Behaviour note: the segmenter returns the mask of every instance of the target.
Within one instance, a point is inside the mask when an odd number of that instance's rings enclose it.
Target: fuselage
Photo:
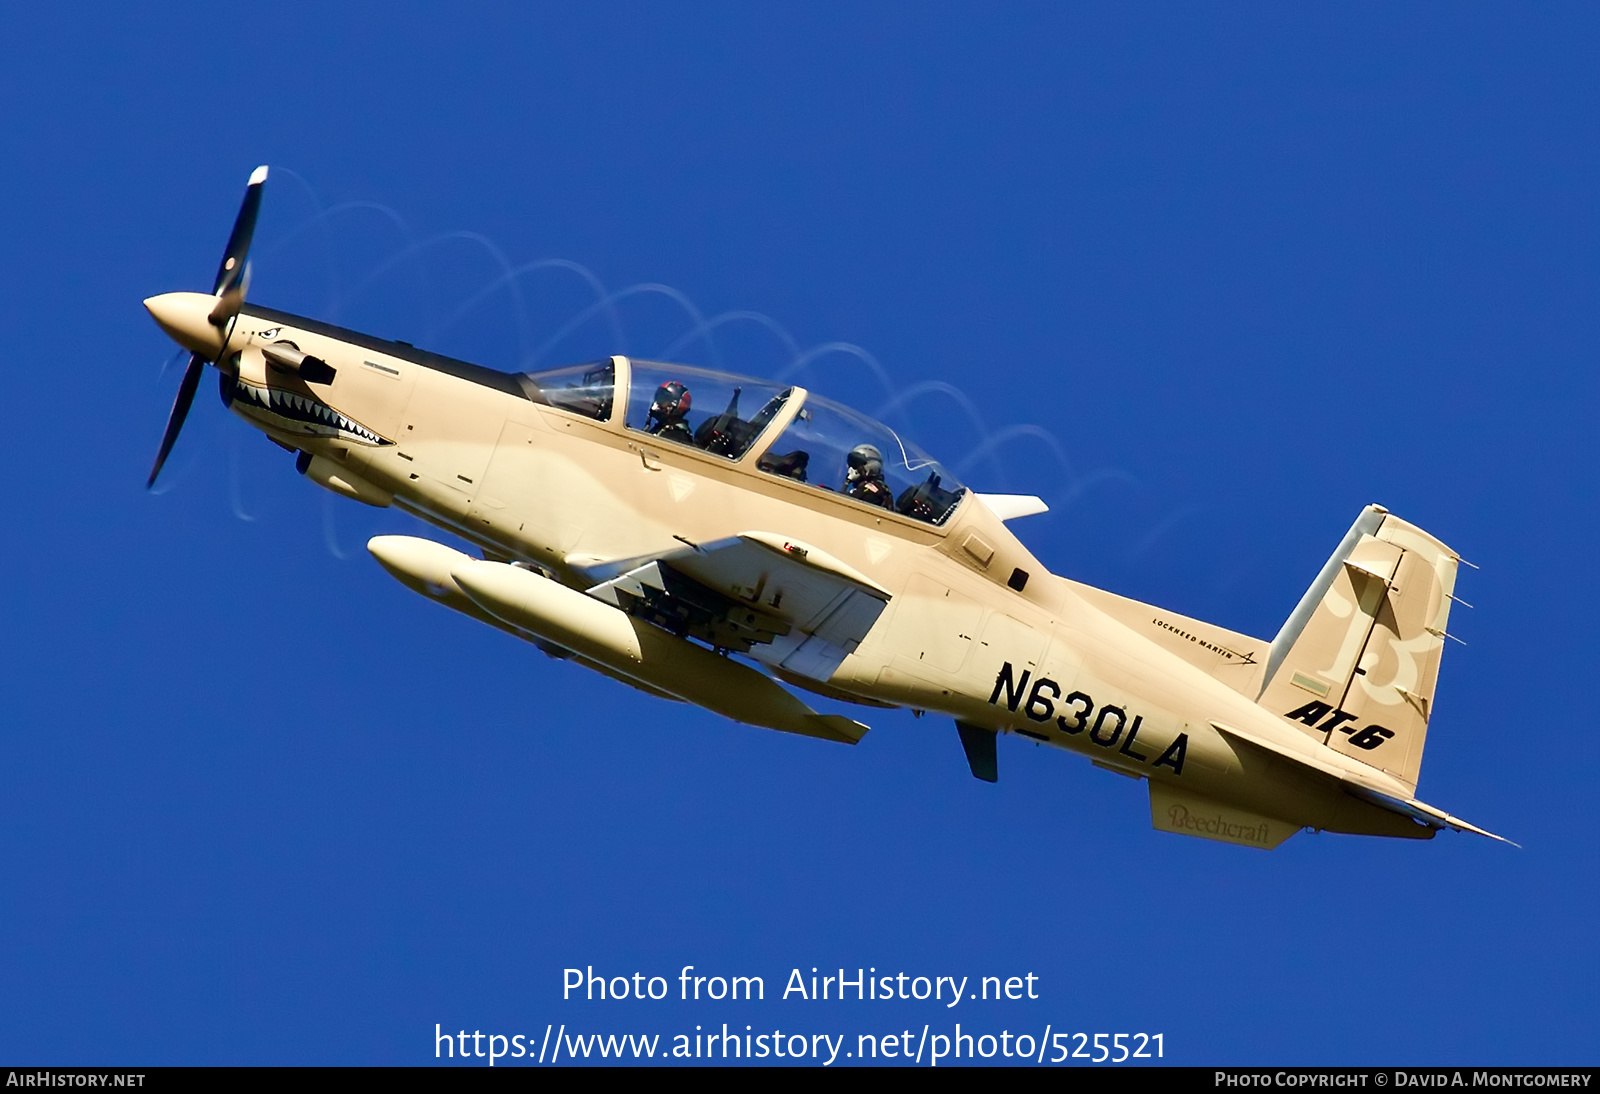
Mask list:
[[[826,680],[782,677],[824,695],[947,715],[973,726],[1019,734],[1087,756],[1100,766],[1292,825],[1385,835],[1429,835],[1432,831],[1350,796],[1337,785],[1248,742],[1251,738],[1294,753],[1321,747],[1256,703],[1266,644],[1163,613],[1109,610],[1103,595],[1050,574],[978,495],[968,490],[939,521],[920,520],[846,496],[839,484],[798,481],[759,465],[807,401],[798,387],[737,459],[651,436],[626,411],[632,360],[612,358],[616,404],[597,416],[539,400],[518,377],[255,305],[244,306],[228,339],[222,387],[231,409],[280,444],[301,453],[301,467],[319,483],[357,500],[399,506],[478,545],[489,559],[515,560],[577,590],[591,586],[596,569],[754,531],[795,537],[843,562],[892,594],[883,616]],[[1358,761],[1318,755],[1319,764],[1347,768],[1379,792],[1407,798],[1411,789]],[[278,367],[286,346],[329,367],[326,374]],[[1199,658],[1183,642],[1206,647]]]

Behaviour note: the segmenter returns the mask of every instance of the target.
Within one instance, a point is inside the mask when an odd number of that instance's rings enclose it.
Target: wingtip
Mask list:
[[[252,186],[261,184],[267,179],[269,170],[268,165],[261,165],[256,168],[249,177],[248,185]]]
[[[820,731],[817,735],[838,742],[853,745],[858,743],[872,727],[842,715],[814,714],[810,716],[813,723]]]

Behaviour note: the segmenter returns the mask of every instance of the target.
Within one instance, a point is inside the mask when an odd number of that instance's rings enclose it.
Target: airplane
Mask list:
[[[205,367],[217,368],[223,403],[295,458],[299,473],[337,495],[372,506],[399,508],[476,546],[481,558],[419,536],[379,535],[367,547],[382,568],[420,595],[652,696],[694,704],[740,723],[852,745],[870,728],[853,717],[816,712],[796,691],[871,709],[907,708],[952,719],[973,776],[997,781],[997,736],[1011,733],[1087,756],[1096,766],[1146,782],[1155,829],[1242,846],[1273,849],[1301,829],[1426,840],[1445,828],[1509,842],[1415,797],[1460,557],[1440,540],[1375,504],[1364,508],[1274,638],[1260,639],[1052,574],[1013,535],[1007,523],[1047,509],[1038,497],[976,493],[889,427],[806,388],[620,355],[533,373],[496,370],[248,302],[249,250],[268,169],[253,172],[210,293],[170,292],[143,301],[159,328],[191,353],[147,486],[154,484],[184,422]]]

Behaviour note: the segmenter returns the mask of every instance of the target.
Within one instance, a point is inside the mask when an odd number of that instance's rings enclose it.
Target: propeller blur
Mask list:
[[[186,339],[178,335],[183,331],[205,329],[193,322],[195,315],[184,312],[180,303],[171,301],[164,309],[148,300],[145,305],[166,332],[191,352],[157,455],[146,483],[147,489],[153,486],[179,434],[190,409],[205,363],[217,361],[225,352],[233,324],[244,301],[249,281],[248,253],[259,211],[263,187],[268,174],[268,167],[257,167],[250,177],[244,198],[215,277],[211,297],[204,300],[206,324],[216,337]],[[163,309],[172,321],[163,320]],[[168,294],[187,297],[196,294]]]

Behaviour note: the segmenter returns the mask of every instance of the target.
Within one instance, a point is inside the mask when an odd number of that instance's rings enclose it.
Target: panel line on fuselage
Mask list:
[[[314,319],[255,305],[247,305],[242,310],[242,314],[338,340],[419,366],[525,399],[529,396],[516,375],[417,348],[409,344],[385,339]]]

